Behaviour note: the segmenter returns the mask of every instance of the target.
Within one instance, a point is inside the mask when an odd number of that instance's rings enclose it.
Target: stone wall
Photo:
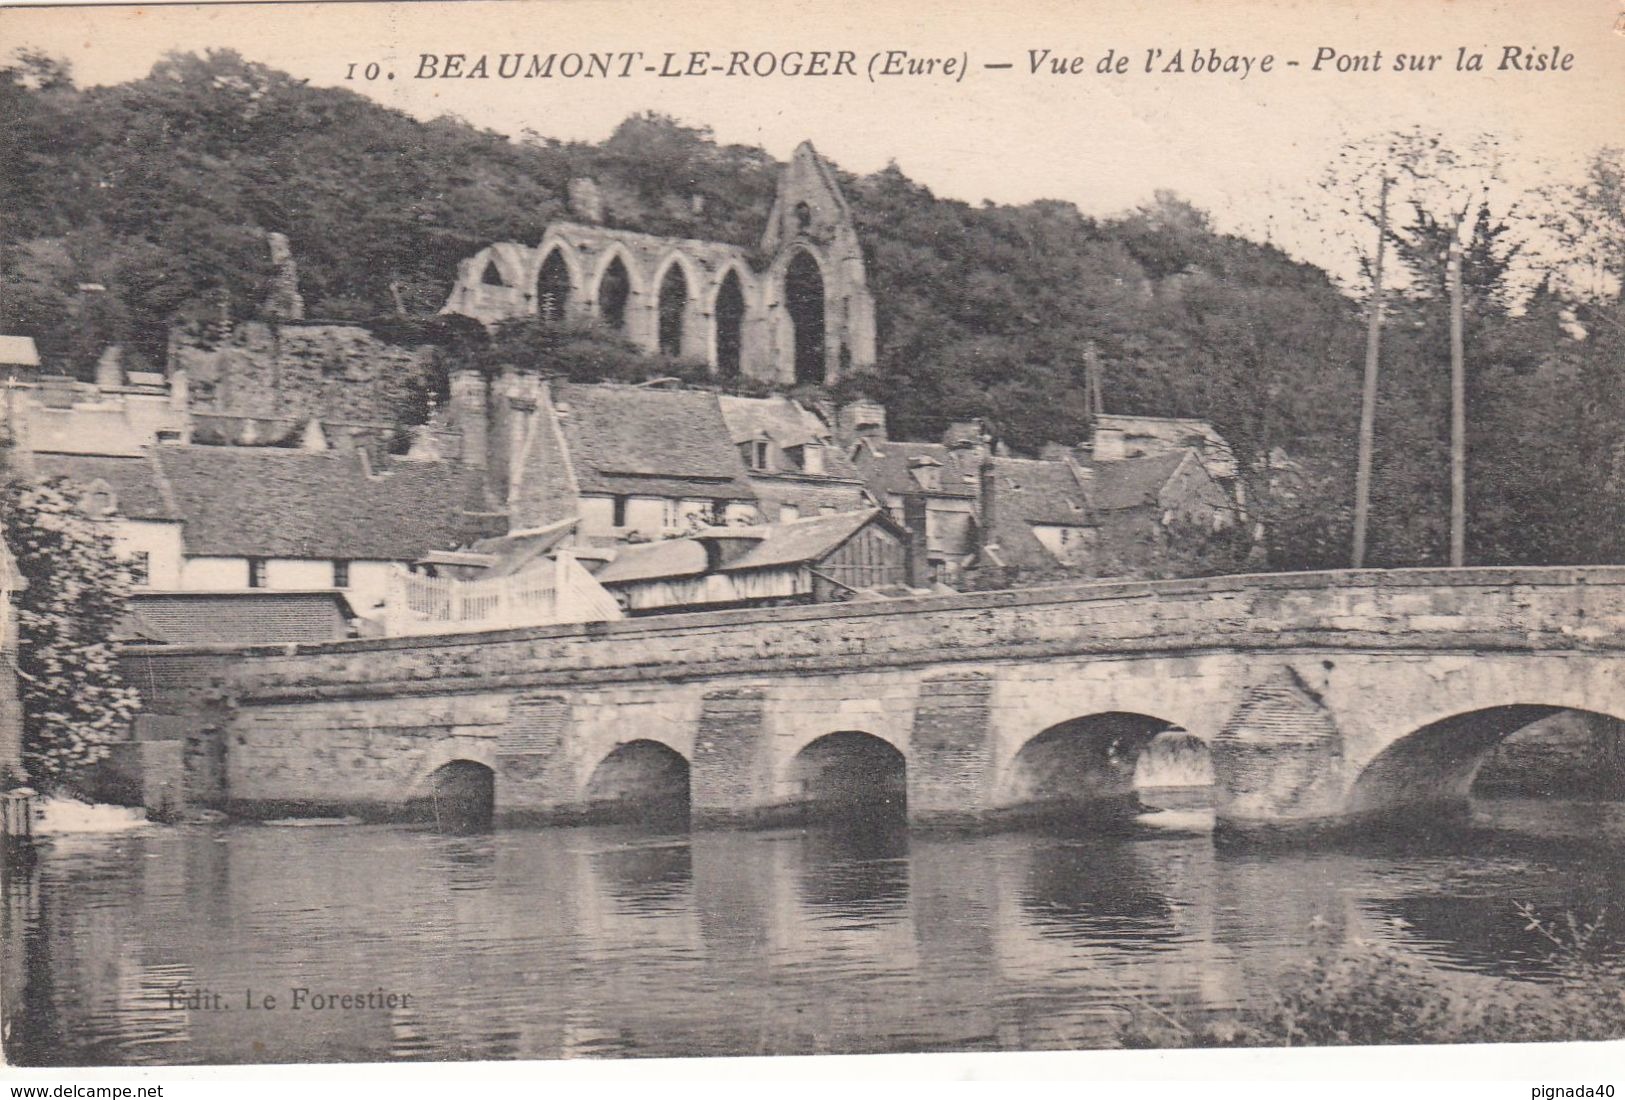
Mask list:
[[[274,442],[264,434],[281,431],[295,432],[313,417],[325,424],[394,425],[409,403],[412,392],[426,381],[434,353],[429,347],[409,348],[387,343],[359,325],[341,323],[248,321],[233,326],[226,333],[177,326],[170,334],[169,371],[185,370],[193,412],[210,424],[227,417],[261,421],[258,443]]]

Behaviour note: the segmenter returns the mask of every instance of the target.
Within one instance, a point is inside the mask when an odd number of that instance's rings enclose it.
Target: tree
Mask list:
[[[32,783],[46,790],[70,786],[75,770],[105,757],[109,745],[123,738],[140,705],[138,693],[123,682],[110,638],[123,611],[129,575],[114,553],[112,538],[105,525],[85,515],[61,480],[36,486],[8,477],[0,487],[0,527],[27,587],[17,598],[19,688],[24,712],[23,763]]]

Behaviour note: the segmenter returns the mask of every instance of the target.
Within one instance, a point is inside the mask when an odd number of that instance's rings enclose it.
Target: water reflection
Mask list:
[[[1127,1002],[1223,1010],[1270,988],[1315,945],[1374,938],[1442,969],[1538,979],[1548,973],[1542,946],[1524,931],[1511,903],[1522,899],[1551,914],[1625,904],[1625,810],[1494,806],[1457,833],[1403,841],[1357,840],[1303,850],[1218,849],[1201,833],[928,835],[893,827],[675,833],[603,825],[451,837],[400,826],[300,829],[235,826],[171,829],[60,845],[5,881],[3,941],[8,1055],[25,1064],[74,1064],[711,1055],[1108,1046]],[[392,1009],[367,1011],[246,1010],[245,990],[285,997],[296,989],[410,993]],[[202,1012],[174,1008],[175,990],[222,990],[230,1010]]]

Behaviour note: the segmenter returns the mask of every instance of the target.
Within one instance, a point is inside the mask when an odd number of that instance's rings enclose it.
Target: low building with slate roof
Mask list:
[[[335,641],[350,637],[353,612],[342,592],[334,590],[307,592],[264,590],[210,592],[132,592],[127,603],[127,612],[117,634],[126,645],[275,644]]]
[[[626,547],[594,574],[599,584],[616,595],[630,615],[749,606],[831,602],[855,598],[877,590],[907,591],[913,581],[908,534],[876,507],[762,526],[714,528],[690,537]]]
[[[375,470],[364,452],[158,445],[135,457],[42,453],[29,456],[37,478],[62,478],[73,486],[86,510],[111,522],[118,551],[129,561],[136,587],[152,592],[341,591],[354,609],[364,614],[382,600],[390,573],[440,550],[455,549],[491,532],[483,523],[478,472],[456,464],[394,462]]]

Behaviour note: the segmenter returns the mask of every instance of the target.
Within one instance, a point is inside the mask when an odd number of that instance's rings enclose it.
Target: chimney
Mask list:
[[[867,439],[875,443],[887,441],[887,418],[885,408],[878,403],[867,400],[858,400],[845,405],[839,409],[833,422],[838,440],[847,447],[859,439]]]
[[[929,531],[927,500],[924,494],[911,494],[903,496],[903,525],[909,534],[907,569],[907,581],[910,587],[921,588],[928,587],[931,581],[928,553],[929,549],[928,535]]]
[[[1093,437],[1092,457],[1098,462],[1120,461],[1126,457],[1125,433],[1120,429],[1109,429],[1096,427]]]
[[[123,353],[119,345],[109,345],[103,351],[97,362],[95,376],[95,383],[98,389],[104,391],[122,387],[125,382],[125,374],[122,361]]]
[[[273,271],[271,289],[261,310],[267,319],[296,321],[304,318],[305,305],[298,286],[298,272],[287,237],[279,232],[271,232],[267,237]]]
[[[487,384],[479,370],[462,366],[451,373],[448,413],[449,426],[461,434],[460,460],[464,465],[482,469],[487,465],[488,428]]]
[[[603,195],[594,179],[583,177],[570,179],[567,186],[568,204],[572,214],[579,221],[591,224],[602,224],[605,218]]]
[[[998,518],[997,507],[996,468],[993,458],[989,457],[984,460],[980,467],[979,486],[979,508],[978,519],[981,529],[981,540],[984,548],[997,547],[998,543],[996,532]]]
[[[943,441],[955,455],[963,455],[968,452],[977,459],[985,459],[991,452],[989,445],[990,439],[984,422],[978,418],[974,420],[950,422],[944,432]],[[975,460],[968,465],[977,465]]]
[[[172,410],[183,413],[187,412],[189,408],[189,391],[187,373],[184,368],[177,368],[171,371],[169,378],[169,403]]]

